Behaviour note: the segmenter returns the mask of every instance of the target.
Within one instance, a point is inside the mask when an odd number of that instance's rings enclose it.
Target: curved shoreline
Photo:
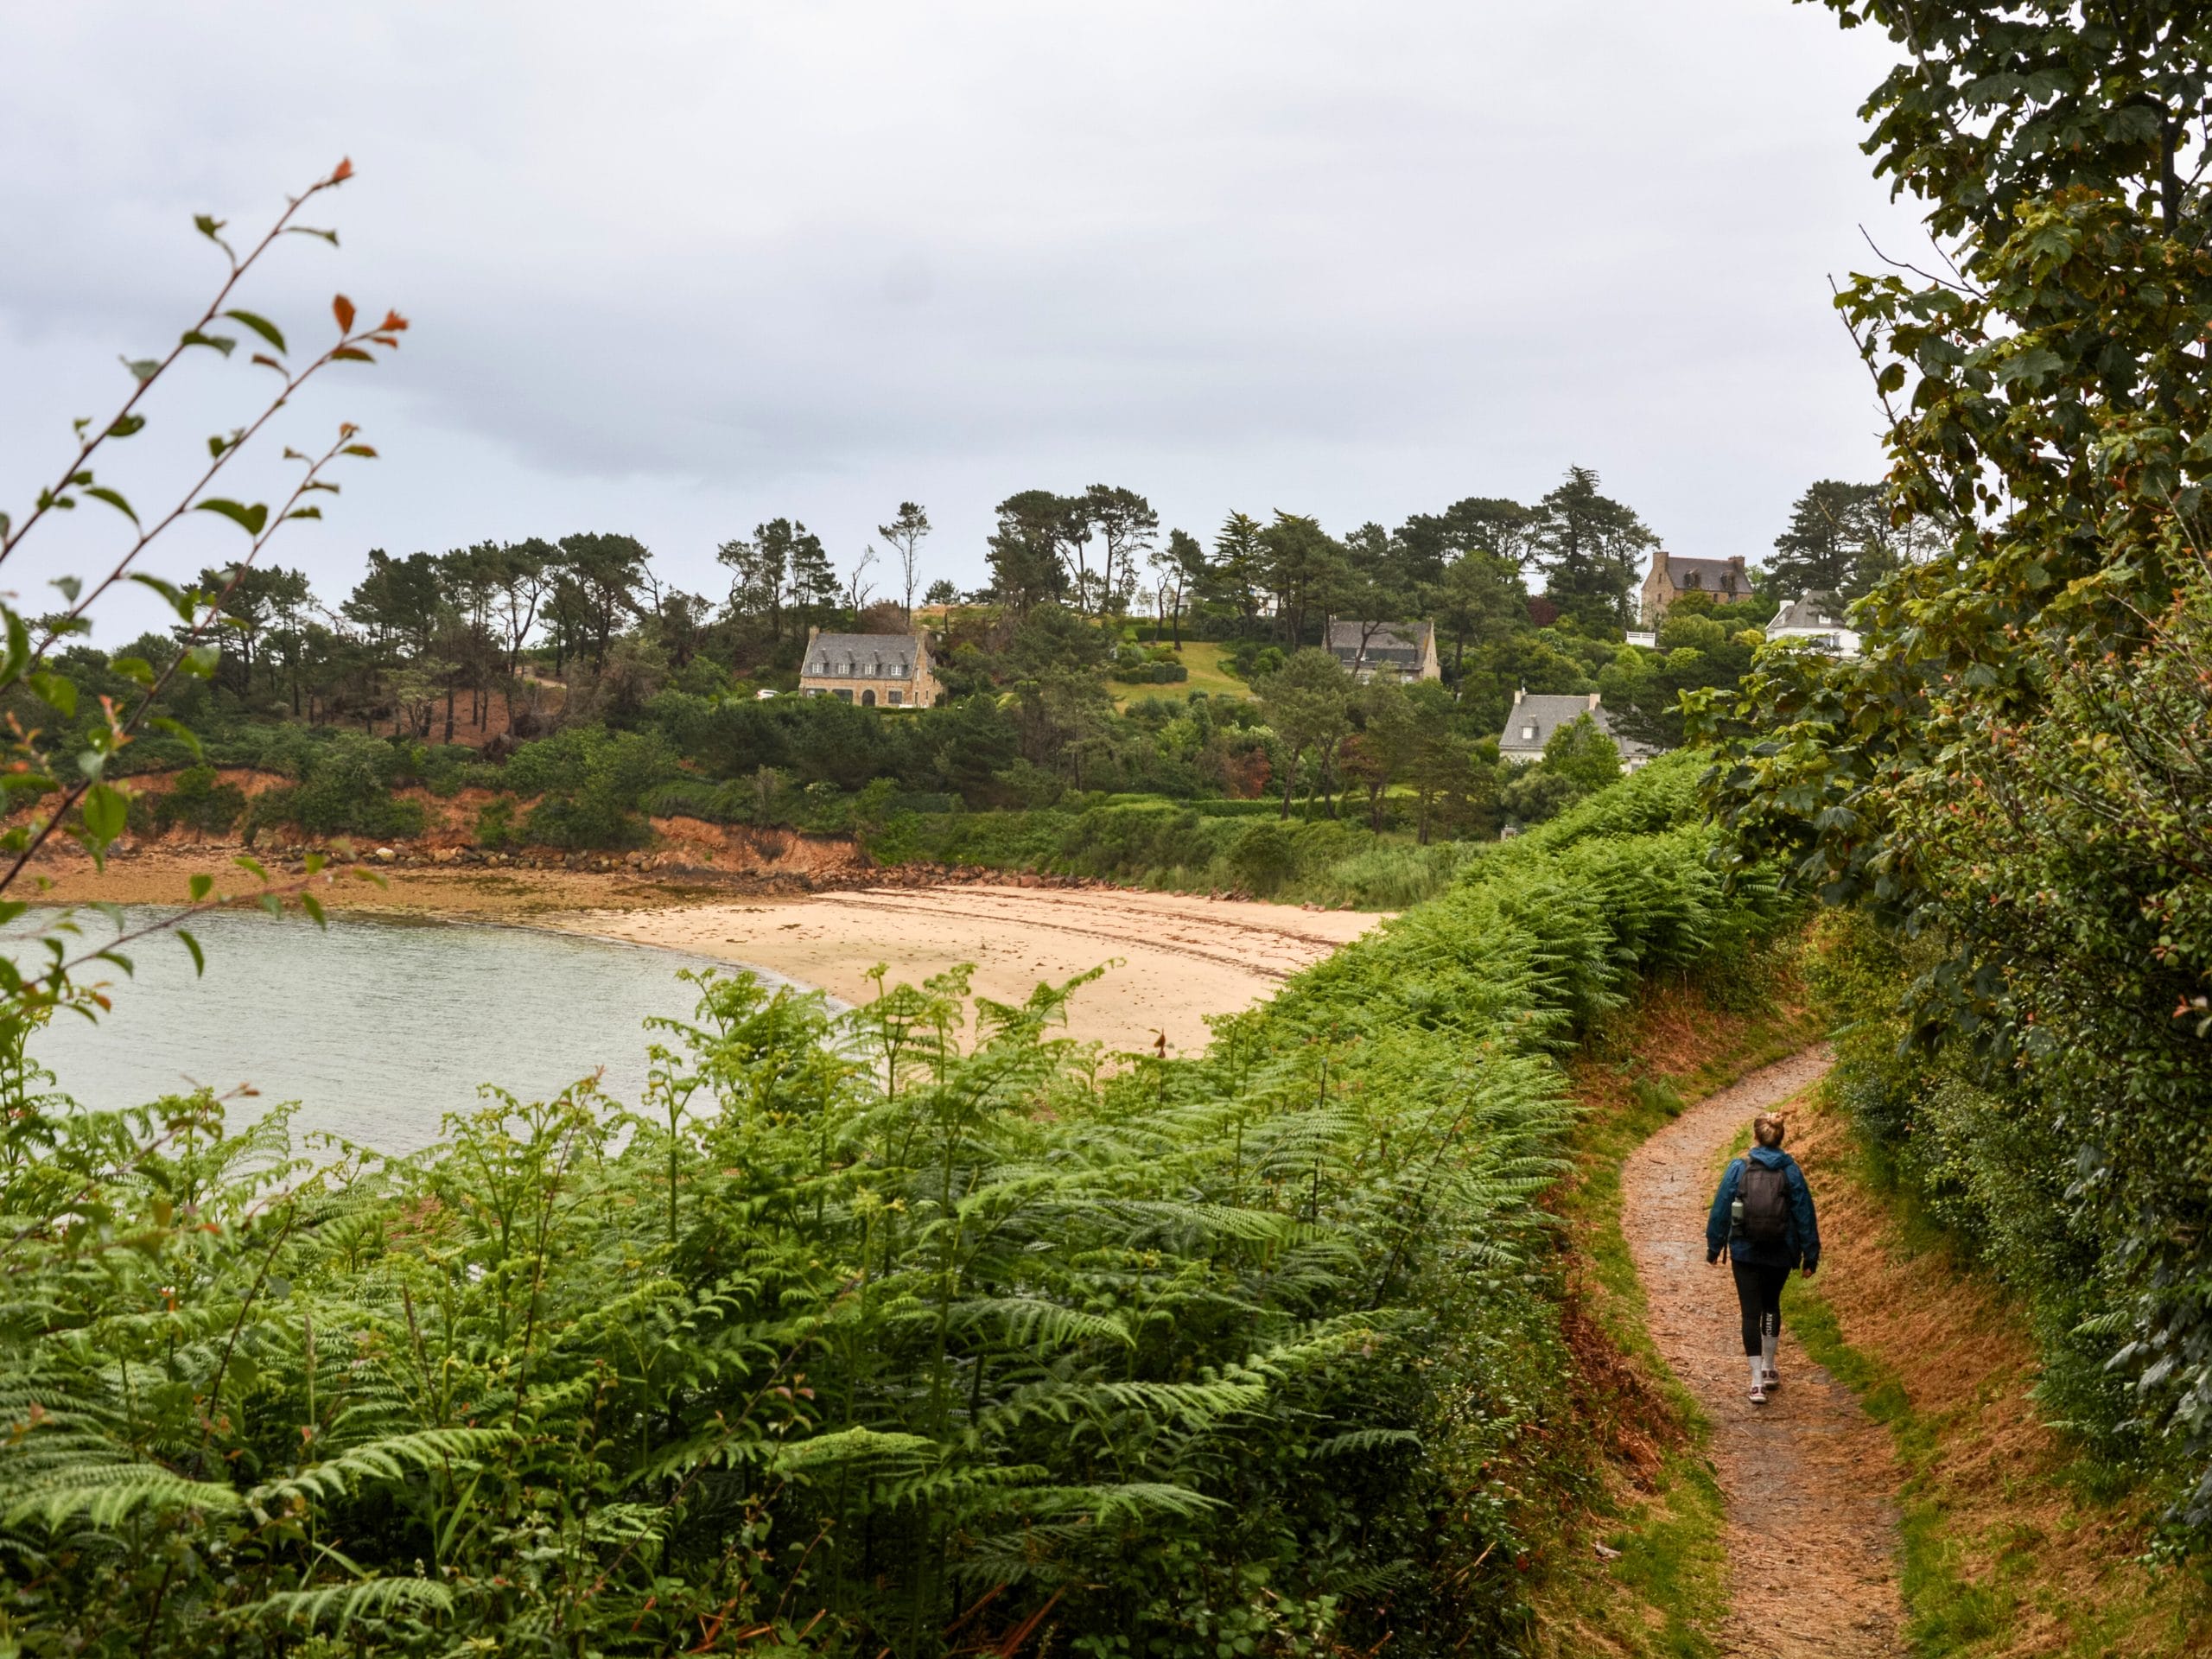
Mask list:
[[[408,865],[379,873],[381,884],[341,880],[318,890],[333,911],[467,921],[583,936],[760,970],[851,1003],[875,994],[868,970],[880,962],[893,982],[914,982],[972,963],[972,991],[996,1001],[1020,1002],[1041,980],[1059,982],[1102,965],[1108,970],[1071,1002],[1068,1034],[1116,1052],[1198,1052],[1210,1040],[1207,1016],[1235,1013],[1266,997],[1285,979],[1387,919],[1382,916],[1105,887],[1047,887],[898,881],[810,893],[747,893],[725,882],[671,880],[639,871],[514,871]],[[79,859],[47,865],[44,903],[181,904],[192,874],[214,874],[221,889],[250,895],[260,889],[219,848],[142,852],[97,873]]]

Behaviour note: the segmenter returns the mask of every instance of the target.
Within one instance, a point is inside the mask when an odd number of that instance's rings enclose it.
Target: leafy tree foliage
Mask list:
[[[907,620],[911,620],[918,573],[920,543],[932,530],[925,511],[918,502],[903,501],[890,523],[878,526],[878,533],[892,547],[898,560],[901,576],[902,607]]]
[[[1859,276],[1839,299],[1889,404],[1895,509],[1943,526],[1943,555],[1891,575],[1859,607],[1866,659],[1828,666],[1794,652],[1764,655],[1734,713],[1760,732],[1728,749],[1713,785],[1743,858],[1786,855],[1805,884],[1892,931],[1904,1033],[1929,1056],[1910,1068],[1862,1067],[1853,1085],[1870,1127],[1893,1145],[1947,1135],[1909,1160],[1924,1173],[1990,1160],[1970,1209],[2031,1206],[2005,1226],[2066,1243],[2001,1263],[2036,1302],[2059,1371],[2098,1374],[2107,1363],[2133,1385],[2126,1402],[2077,1390],[2093,1430],[2135,1434],[2198,1478],[2174,1515],[2196,1536],[2212,1521],[2212,1257],[2204,1200],[2212,1049],[2203,774],[2204,487],[2212,457],[2202,342],[2212,316],[2205,134],[2212,21],[2200,9],[1829,0],[1843,23],[1887,31],[1901,60],[1869,102],[1878,168],[1921,200],[1956,276]]]
[[[1631,508],[1601,494],[1597,472],[1579,465],[1570,469],[1564,481],[1539,502],[1528,533],[1535,558],[1547,575],[1546,596],[1586,630],[1625,626],[1633,614],[1631,600],[1641,575],[1641,563],[1658,541]]]
[[[1318,773],[1325,780],[1338,748],[1348,734],[1353,682],[1332,653],[1316,649],[1299,652],[1257,685],[1262,710],[1286,752],[1282,772],[1281,817],[1287,818],[1300,760],[1311,757]]]
[[[1679,747],[1685,740],[1684,696],[1707,690],[1732,690],[1749,671],[1764,635],[1739,620],[1740,605],[1721,605],[1710,594],[1683,594],[1669,606],[1655,632],[1656,649],[1650,652],[1623,648],[1597,673],[1597,680],[1610,716],[1624,734],[1663,749]]]
[[[1793,505],[1788,526],[1774,543],[1775,554],[1766,567],[1766,584],[1771,591],[1785,596],[1823,593],[1854,599],[1861,596],[1897,566],[1891,544],[1888,504],[1882,486],[1824,480],[1809,486]]]

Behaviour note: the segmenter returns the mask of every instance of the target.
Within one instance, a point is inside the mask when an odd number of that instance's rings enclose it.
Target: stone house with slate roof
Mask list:
[[[1542,760],[1546,744],[1559,729],[1586,715],[1618,746],[1624,771],[1633,771],[1658,753],[1657,749],[1615,730],[1598,694],[1531,694],[1518,690],[1498,741],[1501,759],[1522,765]]]
[[[1745,602],[1756,597],[1743,556],[1734,556],[1724,560],[1682,557],[1658,551],[1641,589],[1642,620],[1647,627],[1655,627],[1674,600],[1685,593],[1700,592],[1712,594],[1720,604]]]
[[[1326,645],[1344,667],[1363,683],[1385,671],[1406,680],[1440,680],[1440,664],[1436,648],[1433,622],[1402,623],[1341,620],[1330,623]]]
[[[864,634],[830,633],[810,627],[801,668],[800,691],[804,696],[831,696],[863,706],[930,708],[941,699],[944,691],[932,671],[926,633]]]

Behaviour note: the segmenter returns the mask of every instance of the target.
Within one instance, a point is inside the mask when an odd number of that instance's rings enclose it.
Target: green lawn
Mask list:
[[[1179,702],[1192,691],[1246,698],[1253,695],[1249,683],[1229,674],[1220,662],[1225,648],[1220,643],[1185,642],[1179,658],[1190,672],[1187,682],[1168,684],[1128,684],[1110,680],[1107,683],[1117,709],[1125,709],[1131,702],[1152,695]],[[1141,632],[1138,643],[1150,645],[1149,629]]]

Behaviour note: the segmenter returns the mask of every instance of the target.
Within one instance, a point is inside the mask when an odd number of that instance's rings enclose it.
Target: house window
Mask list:
[[[816,664],[814,671],[818,676],[827,676],[830,671],[830,664],[828,659],[819,659]]]
[[[1525,724],[1522,729],[1521,736],[1522,741],[1534,741],[1537,734],[1537,727],[1533,724]]]
[[[909,671],[907,664],[902,661],[896,665],[896,677],[901,679],[909,678]]]
[[[899,706],[901,702],[901,693],[897,690],[891,690],[887,692],[886,696],[887,704],[891,706]]]
[[[1701,574],[1695,572],[1692,572],[1686,575],[1682,586],[1687,588],[1699,588],[1701,584]]]
[[[840,701],[849,703],[853,701],[853,693],[849,688],[842,688],[834,690],[833,695]]]

